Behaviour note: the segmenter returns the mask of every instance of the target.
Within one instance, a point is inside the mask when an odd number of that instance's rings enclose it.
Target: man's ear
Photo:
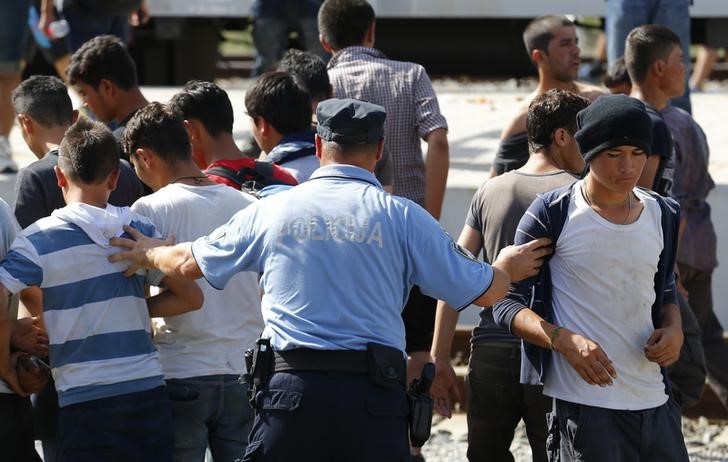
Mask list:
[[[106,97],[113,97],[116,93],[116,86],[111,80],[102,78],[100,81],[98,86],[96,90],[101,96]]]
[[[136,157],[135,162],[141,162],[146,170],[150,169],[150,164],[154,161],[152,160],[153,154],[148,149],[144,148],[137,148],[134,153]]]
[[[72,118],[72,124],[76,122],[78,120],[79,114],[80,114],[78,110],[74,109],[73,111]]]
[[[322,46],[325,51],[333,54],[334,51],[330,44],[325,40],[322,34],[319,34],[319,40]]]
[[[201,140],[201,125],[198,120],[194,120],[184,119],[184,125],[187,132],[190,142],[197,141]]]
[[[34,133],[35,123],[32,118],[25,114],[18,114],[17,117],[19,124],[24,132],[30,134]]]
[[[375,42],[376,30],[376,23],[377,22],[373,21],[372,22],[368,28],[364,38],[363,44],[368,47],[373,47]]]
[[[111,172],[107,178],[107,186],[109,190],[109,191],[113,191],[116,189],[118,181],[120,174],[120,168],[116,168]]]
[[[67,179],[60,168],[57,165],[52,168],[54,168],[54,172],[56,176],[57,181],[57,185],[62,189],[67,186],[68,182],[67,183]]]
[[[553,134],[553,142],[559,147],[565,146],[568,142],[568,137],[570,136],[567,130],[563,128],[557,128]]]
[[[320,162],[322,155],[322,140],[318,134],[316,134],[315,137],[316,155]]]
[[[544,52],[539,49],[535,49],[531,51],[531,58],[534,63],[538,63],[542,62],[544,57]]]
[[[655,61],[651,63],[650,67],[650,71],[656,75],[658,77],[663,77],[666,71],[667,63],[664,61],[660,59],[656,59]]]
[[[266,138],[271,136],[273,127],[265,118],[259,116],[254,119],[255,124],[262,138]]]

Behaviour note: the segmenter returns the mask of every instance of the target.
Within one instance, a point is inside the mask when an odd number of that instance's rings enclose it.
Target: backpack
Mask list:
[[[214,175],[225,179],[239,186],[241,190],[249,192],[259,197],[261,196],[260,192],[265,188],[271,186],[294,186],[297,184],[290,174],[280,167],[271,162],[254,159],[249,159],[251,162],[241,167],[237,170],[223,165],[216,165],[203,171],[205,175]]]

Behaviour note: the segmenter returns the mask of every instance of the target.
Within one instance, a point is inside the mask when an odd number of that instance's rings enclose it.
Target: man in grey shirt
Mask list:
[[[513,244],[516,228],[521,218],[538,193],[549,191],[573,182],[575,178],[570,172],[581,172],[585,166],[573,134],[576,128],[576,114],[590,103],[587,99],[567,91],[553,89],[534,98],[529,107],[526,122],[530,155],[527,163],[521,168],[486,181],[475,194],[458,243],[474,254],[483,250],[484,261],[493,261],[504,247]],[[520,340],[495,324],[491,309],[481,310],[479,325],[474,329],[468,379],[468,458],[471,462],[484,460],[505,461],[514,460],[509,450],[516,425],[523,418],[535,461],[546,461],[546,413],[551,410],[551,399],[542,395],[542,387],[519,384],[520,356]],[[432,354],[436,362],[438,374],[433,390],[437,411],[445,415],[450,414],[449,391],[458,394],[455,376],[449,361],[449,354],[458,314],[442,301],[438,305]]]

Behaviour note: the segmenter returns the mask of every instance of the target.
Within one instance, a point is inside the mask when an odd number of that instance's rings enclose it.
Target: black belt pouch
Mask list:
[[[370,383],[389,389],[404,388],[406,383],[406,363],[402,351],[392,347],[376,343],[367,343],[367,358]]]

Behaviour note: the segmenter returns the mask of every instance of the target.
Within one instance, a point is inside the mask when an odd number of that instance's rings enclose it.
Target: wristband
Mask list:
[[[550,336],[550,346],[551,350],[556,351],[554,343],[560,331],[563,327],[561,326],[556,326],[553,330]]]

